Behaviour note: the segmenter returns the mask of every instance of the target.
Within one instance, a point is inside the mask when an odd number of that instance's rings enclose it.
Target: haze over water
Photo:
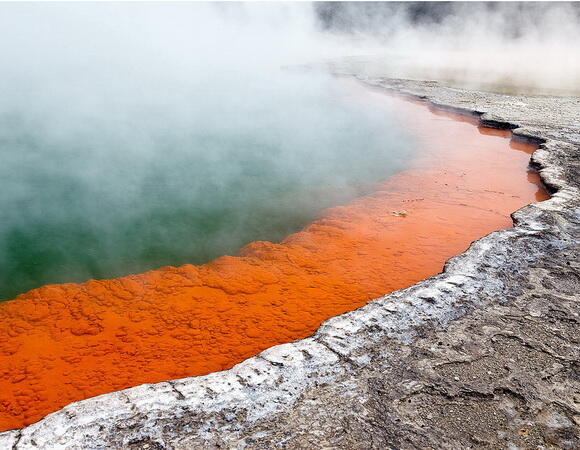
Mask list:
[[[260,4],[4,3],[0,7],[0,171],[2,183],[0,193],[0,299],[6,300],[41,284],[119,276],[171,264],[203,263],[223,254],[232,254],[249,241],[260,239],[276,241],[310,222],[325,207],[342,203],[403,167],[410,146],[393,125],[389,114],[348,101],[329,77],[281,70],[283,66],[324,61],[351,55],[371,55],[370,61],[386,75],[424,77],[426,73],[471,81],[484,68],[486,82],[511,82],[536,89],[576,89],[580,64],[571,49],[579,38],[580,9],[573,4],[466,5],[462,4]]]
[[[78,22],[54,36],[32,42],[21,33],[15,35],[23,54],[11,55],[19,67],[12,67],[12,90],[4,89],[8,101],[0,103],[0,210],[0,299],[6,300],[40,285],[120,276],[169,265],[200,264],[225,254],[235,254],[240,247],[254,240],[278,241],[313,220],[323,208],[346,202],[403,167],[410,149],[405,137],[391,125],[388,112],[352,102],[330,76],[284,70],[276,59],[259,58],[255,65],[239,62],[239,55],[199,53],[199,37],[185,26],[172,33],[191,40],[181,42],[184,60],[176,59],[168,46],[181,40],[164,35],[171,23],[184,24],[173,13],[154,21],[142,13],[130,24],[124,15],[107,27],[136,31],[145,26],[152,41],[147,48],[121,43],[117,49],[102,28],[103,22],[82,15],[78,9]],[[28,66],[40,64],[33,55],[45,60],[42,72],[23,72]],[[56,16],[58,10],[48,9],[45,26],[60,22]],[[9,10],[24,20],[33,9]],[[217,23],[227,19],[213,13],[208,16]],[[243,45],[255,43],[251,35]]]

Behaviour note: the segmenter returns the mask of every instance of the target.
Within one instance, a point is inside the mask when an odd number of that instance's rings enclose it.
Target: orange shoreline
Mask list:
[[[410,168],[377,185],[373,194],[323,212],[321,218],[278,244],[256,241],[241,249],[237,257],[224,256],[202,266],[169,267],[115,279],[43,286],[0,305],[0,431],[25,426],[74,401],[145,383],[149,383],[224,370],[266,348],[311,335],[325,319],[358,308],[370,300],[440,272],[446,259],[465,250],[473,240],[499,229],[512,227],[509,214],[523,205],[548,198],[535,173],[526,172],[532,145],[510,140],[511,132],[476,127],[474,119],[430,110],[423,105],[378,93],[347,81],[345,88],[354,101],[374,102],[396,110],[404,126],[417,138],[422,149]],[[408,214],[400,216],[391,213],[404,210]]]

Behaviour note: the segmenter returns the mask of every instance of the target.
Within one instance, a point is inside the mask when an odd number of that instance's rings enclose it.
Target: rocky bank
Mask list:
[[[580,97],[513,96],[454,89],[430,82],[361,77],[361,81],[373,86],[427,101],[428,105],[476,115],[484,126],[513,129],[514,138],[531,139],[541,143],[531,160],[553,197],[513,212],[514,228],[495,232],[473,243],[466,252],[447,261],[443,273],[379,299],[359,309],[326,321],[311,338],[271,348],[225,372],[132,388],[74,403],[26,428],[0,434],[0,449],[79,449],[304,448],[580,448],[580,308]]]

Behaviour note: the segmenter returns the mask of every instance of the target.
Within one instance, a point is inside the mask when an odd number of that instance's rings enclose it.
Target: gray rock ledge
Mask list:
[[[28,427],[0,434],[0,449],[96,449],[289,448],[511,448],[580,448],[580,360],[579,356],[580,246],[580,101],[579,97],[511,96],[447,88],[433,82],[358,77],[368,84],[425,100],[432,106],[473,114],[486,126],[513,129],[514,136],[542,143],[530,160],[553,195],[550,200],[529,205],[513,213],[515,228],[495,232],[473,243],[467,251],[447,261],[444,272],[405,289],[375,300],[358,310],[327,320],[311,338],[274,347],[223,372],[132,388],[73,403]]]

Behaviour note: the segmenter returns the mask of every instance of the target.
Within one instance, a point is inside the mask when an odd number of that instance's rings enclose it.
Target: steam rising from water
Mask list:
[[[8,56],[2,60],[3,101],[0,107],[0,174],[3,186],[0,196],[3,219],[0,225],[0,298],[6,299],[42,284],[118,276],[171,264],[203,263],[221,255],[234,253],[243,245],[255,239],[279,240],[309,223],[323,208],[347,201],[400,168],[408,154],[405,138],[390,126],[388,112],[355,103],[329,76],[280,70],[280,64],[295,62],[317,50],[308,46],[312,15],[304,13],[304,6],[275,6],[152,5],[81,4],[73,5],[2,5],[2,36],[10,36],[10,45],[2,41]]]
[[[580,93],[580,21],[580,4],[572,2],[425,2],[354,3],[316,3],[321,28],[341,42],[346,43],[358,57],[349,60],[358,71],[367,71],[371,74],[405,78],[445,80],[462,87],[498,90],[508,92],[523,92],[561,94]]]
[[[307,223],[324,207],[345,201],[402,166],[408,154],[408,140],[395,130],[387,112],[355,104],[325,75],[285,72],[281,66],[364,55],[349,61],[370,72],[385,75],[455,79],[460,84],[503,83],[540,89],[577,90],[580,77],[578,7],[566,4],[543,6],[429,5],[417,13],[416,5],[284,4],[27,4],[0,4],[0,209],[0,298],[5,299],[41,284],[115,276],[170,264],[199,263],[233,251],[254,238],[277,240]]]

